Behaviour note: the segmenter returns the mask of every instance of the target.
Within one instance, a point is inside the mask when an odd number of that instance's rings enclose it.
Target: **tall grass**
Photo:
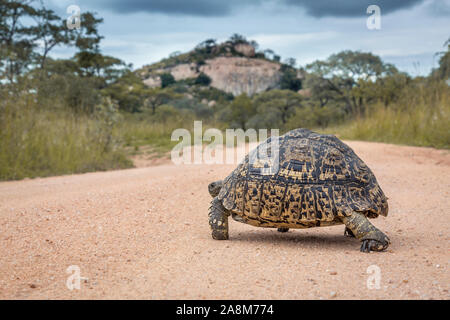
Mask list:
[[[0,104],[0,180],[8,180],[74,173],[130,167],[133,163],[125,157],[125,153],[110,143],[107,131],[102,128],[104,124],[100,121],[84,115],[75,114],[69,111],[46,110],[38,108],[31,94],[17,99],[2,100]]]
[[[152,118],[134,114],[129,114],[124,116],[123,119],[114,129],[114,136],[121,140],[123,146],[137,149],[141,146],[150,146],[154,152],[163,153],[169,150],[178,143],[175,141],[171,141],[171,133],[177,128],[183,127],[183,123],[175,119],[173,122],[159,122],[155,119]]]
[[[399,144],[422,146],[450,149],[450,87],[442,81],[425,84],[419,84],[405,88],[397,101],[387,107],[381,104],[377,104],[370,106],[366,114],[340,126],[326,129],[325,131],[336,133],[340,138],[352,140],[362,140],[383,142]]]
[[[214,120],[209,119],[207,120],[197,119],[192,112],[185,112],[174,115],[169,119],[160,119],[157,114],[154,116],[146,114],[124,114],[123,120],[114,128],[114,134],[117,139],[121,140],[124,146],[135,150],[142,146],[147,146],[151,147],[151,151],[161,155],[167,153],[182,140],[171,141],[172,132],[177,129],[185,129],[189,131],[191,136],[191,143],[193,143],[194,127],[194,121],[202,121],[202,132],[209,128],[220,128],[225,127],[223,123],[214,122]],[[182,141],[187,144],[190,141]]]

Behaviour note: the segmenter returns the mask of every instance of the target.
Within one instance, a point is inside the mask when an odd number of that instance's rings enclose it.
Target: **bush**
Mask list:
[[[211,101],[213,100],[217,102],[225,103],[233,100],[235,98],[234,97],[231,93],[227,93],[223,91],[213,87],[194,87],[196,88],[192,88],[194,96],[200,101],[204,99]]]
[[[211,78],[202,72],[202,74],[201,72],[197,78],[196,77],[195,84],[199,85],[206,86],[210,85],[211,81]]]
[[[164,88],[176,83],[175,78],[171,75],[173,74],[168,73],[164,73],[160,75],[161,83],[161,87]]]
[[[166,123],[170,120],[171,121],[176,121],[180,116],[180,111],[171,105],[169,105],[165,104],[158,107],[156,110],[154,118],[158,121],[163,122],[161,123]]]
[[[186,115],[186,112],[192,113],[190,114],[198,118],[205,119],[210,118],[213,114],[213,110],[205,104],[201,103],[194,99],[185,98],[183,99],[173,100],[169,103],[172,105],[176,108],[180,110],[184,110]]]
[[[344,111],[341,109],[335,108],[328,106],[323,107],[315,106],[308,106],[301,108],[297,109],[293,117],[289,119],[286,125],[287,129],[289,130],[297,128],[306,128],[310,129],[321,128],[325,128],[332,124],[336,124],[343,120],[345,115]]]
[[[73,75],[56,75],[51,76],[43,81],[36,81],[31,85],[37,88],[37,99],[39,104],[53,109],[64,109],[68,107],[73,111],[79,113],[92,113],[95,107],[101,100],[101,96],[99,91],[97,88],[98,82],[93,78],[83,78]]]

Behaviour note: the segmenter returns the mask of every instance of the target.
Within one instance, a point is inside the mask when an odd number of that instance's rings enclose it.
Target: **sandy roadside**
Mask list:
[[[94,299],[98,298],[189,299],[316,299],[324,298],[389,299],[450,299],[450,275],[448,271],[450,259],[450,155],[448,151],[362,142],[347,142],[373,171],[389,199],[390,211],[388,218],[380,217],[372,222],[391,237],[392,245],[386,252],[366,254],[359,252],[359,242],[343,236],[344,227],[340,226],[291,231],[283,234],[230,221],[230,241],[215,241],[211,239],[207,216],[210,199],[207,189],[208,182],[223,178],[233,169],[233,165],[182,165],[165,164],[146,168],[0,183],[0,299]],[[66,285],[68,266],[78,266],[83,278],[80,289],[69,290]],[[381,273],[380,289],[369,289],[367,267],[377,265]]]

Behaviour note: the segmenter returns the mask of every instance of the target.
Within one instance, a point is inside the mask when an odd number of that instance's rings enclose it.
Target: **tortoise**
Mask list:
[[[228,219],[230,215],[236,221],[259,227],[278,228],[278,232],[286,232],[291,228],[306,228],[344,224],[345,228],[344,235],[356,238],[362,242],[360,250],[365,252],[386,250],[390,243],[389,238],[372,224],[368,218],[375,218],[380,215],[387,216],[388,212],[387,199],[372,172],[353,150],[333,135],[322,135],[306,129],[296,129],[278,137],[272,136],[248,154],[229,176],[222,180],[209,183],[208,190],[212,198],[208,216],[213,240],[228,240]],[[267,158],[261,159],[260,154],[265,154]]]

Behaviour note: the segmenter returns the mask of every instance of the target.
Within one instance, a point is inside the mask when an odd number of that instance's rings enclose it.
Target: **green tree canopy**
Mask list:
[[[330,56],[326,61],[316,61],[306,66],[307,71],[311,74],[307,83],[307,87],[311,89],[312,96],[324,105],[331,100],[342,100],[345,104],[347,113],[356,113],[364,111],[365,103],[364,98],[358,93],[360,86],[368,81],[376,81],[381,78],[391,75],[398,71],[392,64],[386,64],[377,56],[370,53],[346,50]]]
[[[198,76],[195,81],[195,83],[199,85],[206,86],[210,85],[211,81],[211,78],[207,75],[205,73],[201,72]]]
[[[168,73],[163,73],[160,75],[161,83],[161,87],[164,88],[165,88],[175,83],[176,82],[175,79],[172,74]]]
[[[247,121],[255,114],[256,110],[252,101],[245,93],[244,93],[236,97],[222,113],[222,120],[226,121],[231,127],[235,128],[239,128],[246,129]]]
[[[26,25],[25,20],[37,18],[39,14],[38,10],[32,5],[34,1],[18,0],[0,0],[0,77],[6,79],[11,83],[15,81],[28,67],[32,63],[36,56],[34,49],[37,45],[36,41],[37,37],[35,27]]]
[[[440,79],[449,80],[450,78],[450,38],[445,42],[444,46],[446,46],[448,51],[436,53],[438,54],[436,55],[440,55],[439,62],[439,67],[435,70],[432,73]]]
[[[297,75],[297,71],[295,68],[284,65],[281,67],[282,75],[280,82],[280,88],[282,89],[286,89],[294,91],[299,91],[302,87],[302,83],[301,79],[299,79]]]

